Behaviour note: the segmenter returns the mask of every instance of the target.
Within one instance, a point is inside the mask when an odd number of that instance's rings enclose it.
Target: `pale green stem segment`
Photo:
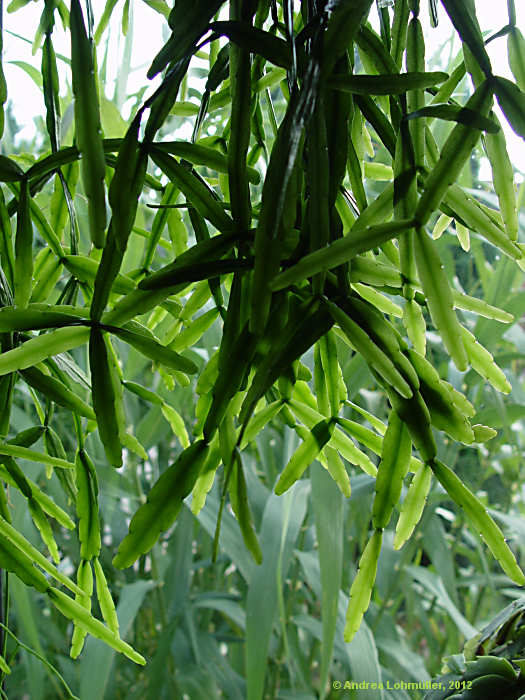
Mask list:
[[[365,548],[359,562],[357,574],[351,587],[349,603],[346,618],[344,633],[344,638],[345,642],[349,642],[353,639],[361,624],[364,614],[368,608],[370,601],[377,570],[377,565],[381,548],[382,540],[382,530],[375,530]]]
[[[430,488],[432,479],[432,471],[427,463],[422,463],[416,471],[402,505],[400,515],[396,527],[394,542],[394,549],[400,549],[403,545],[411,536],[422,515]]]
[[[525,576],[520,568],[512,551],[506,542],[502,532],[487,511],[485,507],[457,476],[452,470],[438,460],[432,460],[430,464],[431,469],[450,497],[457,505],[463,509],[467,517],[485,542],[509,578],[521,587],[525,582]]]
[[[335,425],[332,420],[322,420],[313,427],[306,438],[295,452],[283,471],[275,488],[275,493],[280,496],[297,481],[323,448],[331,440]]]
[[[93,558],[93,564],[95,575],[97,596],[103,617],[110,630],[117,636],[119,636],[119,624],[114,603],[107,582],[104,572],[98,558]]]
[[[54,587],[49,587],[47,593],[52,602],[63,615],[71,620],[90,634],[103,641],[117,651],[122,653],[139,665],[145,665],[146,660],[128,644],[115,635],[114,633],[101,622],[92,616],[84,607],[62,592]]]
[[[432,319],[442,336],[443,341],[457,368],[461,371],[466,370],[468,362],[462,339],[461,328],[454,311],[452,294],[448,280],[434,242],[422,226],[417,228],[414,242],[417,268],[420,280],[425,294]]]
[[[16,547],[33,560],[38,566],[55,579],[75,593],[81,595],[83,592],[71,579],[63,574],[52,564],[20,533],[2,517],[0,517],[0,533]]]

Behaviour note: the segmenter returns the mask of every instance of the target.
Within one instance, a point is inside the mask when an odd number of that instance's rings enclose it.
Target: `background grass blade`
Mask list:
[[[320,678],[321,698],[325,692],[330,669],[338,615],[338,601],[342,578],[343,526],[343,498],[336,485],[326,470],[317,464],[311,466],[312,495],[317,535],[319,546],[319,564],[322,594],[321,601],[321,616],[323,628],[323,637],[321,651],[321,663]]]

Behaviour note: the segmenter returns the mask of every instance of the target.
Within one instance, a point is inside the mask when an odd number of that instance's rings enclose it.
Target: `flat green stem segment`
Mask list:
[[[334,428],[334,423],[330,420],[322,420],[313,427],[305,439],[293,455],[283,471],[275,488],[275,493],[280,496],[297,481],[323,448],[330,440],[332,436]]]
[[[108,461],[117,468],[122,466],[122,447],[120,438],[121,430],[119,419],[117,402],[119,398],[110,364],[113,360],[109,352],[106,339],[100,328],[92,327],[89,342],[89,360],[92,379],[92,395],[93,405],[97,418],[99,433]]]
[[[401,494],[403,480],[406,475],[410,465],[412,443],[408,429],[395,411],[391,411],[387,430],[384,437],[381,459],[378,469],[372,513],[373,519],[373,524],[376,529],[383,529],[388,525],[394,508],[398,501]]]
[[[72,84],[74,96],[76,138],[81,157],[81,169],[84,188],[88,201],[88,213],[91,238],[95,246],[101,248],[104,244],[106,221],[106,202],[104,182],[105,172],[105,161],[100,122],[98,93],[94,70],[93,47],[87,36],[79,0],[72,0],[70,16]]]
[[[116,650],[124,654],[133,661],[140,665],[145,665],[146,660],[128,644],[122,640],[101,622],[95,618],[81,605],[58,589],[51,587],[46,592],[53,603],[62,614],[73,621],[84,630],[107,644]]]
[[[82,595],[83,591],[68,577],[63,574],[52,564],[20,533],[2,517],[0,515],[0,533],[15,546],[28,556],[46,572],[73,592],[78,595]]]
[[[409,72],[402,74],[374,75],[333,75],[328,82],[329,86],[336,89],[353,93],[369,95],[387,95],[402,94],[410,90],[423,89],[436,85],[445,81],[449,76],[443,72]]]
[[[349,642],[353,639],[359,628],[364,614],[368,608],[370,602],[372,590],[376,577],[377,567],[382,541],[382,531],[376,530],[372,535],[365,548],[360,560],[357,574],[353,582],[350,592],[350,598],[346,618],[344,633],[344,638],[345,642]]]
[[[467,370],[467,355],[462,341],[461,328],[453,308],[453,299],[451,289],[445,272],[434,242],[428,235],[423,227],[418,227],[414,241],[417,270],[427,301],[432,319],[438,329],[442,335],[443,341],[457,368],[461,371]]]
[[[49,465],[55,467],[69,469],[74,469],[75,465],[65,460],[42,453],[20,446],[10,444],[0,443],[0,454],[35,462]]]
[[[484,540],[494,556],[498,561],[505,572],[516,584],[521,586],[525,584],[525,576],[516,561],[514,554],[507,544],[502,532],[479,500],[463,483],[450,468],[438,460],[432,460],[429,465],[437,478],[452,500],[463,510],[474,527]]]
[[[276,276],[269,284],[271,290],[276,291],[297,283],[322,271],[329,270],[349,261],[359,254],[379,246],[413,226],[413,220],[406,219],[379,224],[356,231],[352,231],[346,236],[323,248],[306,255],[297,263],[285,271]]]
[[[114,559],[114,565],[120,568],[125,568],[133,563],[138,557],[151,549],[157,540],[161,532],[169,528],[176,518],[180,511],[183,499],[191,492],[206,458],[208,447],[204,441],[200,440],[194,443],[183,451],[178,458],[161,476],[150,491],[146,503],[138,509],[131,521],[128,535],[124,538]]]
[[[0,355],[0,375],[6,374],[33,366],[52,356],[65,352],[85,343],[89,338],[89,328],[77,327],[61,328],[30,339],[19,346]]]
[[[399,550],[412,534],[422,515],[430,488],[432,479],[432,471],[427,463],[420,463],[410,485],[402,505],[400,516],[397,523],[394,541],[394,548]]]

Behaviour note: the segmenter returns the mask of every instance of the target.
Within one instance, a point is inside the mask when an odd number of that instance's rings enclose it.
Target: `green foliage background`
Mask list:
[[[148,2],[167,31],[165,47],[153,47],[148,78],[161,74],[160,87],[128,96],[117,89],[114,104],[102,95],[107,71],[108,20],[117,14],[128,37],[135,31],[130,3],[107,2],[102,16],[93,18],[91,7],[45,0],[35,47],[43,61],[40,73],[20,64],[41,88],[47,117],[33,143],[22,143],[4,90],[5,120],[0,172],[1,478],[0,521],[5,675],[2,692],[9,697],[152,698],[336,698],[331,680],[425,682],[440,671],[442,657],[457,653],[509,599],[520,599],[522,547],[523,329],[522,189],[516,192],[504,136],[492,111],[494,96],[515,133],[525,137],[525,44],[510,0],[507,24],[493,40],[507,43],[514,81],[494,77],[472,2],[430,2],[432,16],[449,16],[463,44],[448,66],[424,52],[418,2],[399,0],[393,8],[363,0],[286,2]],[[71,56],[54,56],[55,21],[71,32]],[[481,157],[491,162],[494,191],[478,179]],[[346,697],[386,698],[382,690],[349,690]],[[125,86],[130,60],[125,52],[118,81]],[[424,697],[397,687],[388,698]],[[134,102],[128,125],[122,115],[127,96]],[[191,140],[173,140],[180,128],[193,131]],[[378,12],[379,34],[365,21]],[[24,11],[25,2],[13,2],[6,11]]]

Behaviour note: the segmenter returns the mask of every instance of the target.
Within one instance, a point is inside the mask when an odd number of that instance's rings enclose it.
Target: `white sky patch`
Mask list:
[[[39,49],[33,57],[30,45],[37,30],[43,3],[32,2],[14,13],[4,12],[4,69],[8,86],[8,99],[12,102],[14,116],[23,129],[20,135],[29,139],[35,135],[34,117],[45,113],[41,91],[29,75],[12,61],[23,61],[40,70],[41,53]],[[130,2],[130,31],[132,35],[131,60],[131,71],[126,89],[127,95],[137,91],[143,86],[150,84],[147,94],[151,94],[158,81],[148,81],[146,73],[153,57],[164,43],[170,31],[164,18],[143,2]],[[460,50],[460,42],[457,34],[451,42],[452,26],[442,5],[438,2],[439,22],[438,28],[431,28],[428,16],[427,1],[421,0],[421,17],[426,36],[427,60],[435,56],[436,64],[446,65]],[[123,1],[119,0],[114,10],[109,28],[103,36],[97,51],[97,59],[101,66],[109,35],[108,76],[105,92],[108,99],[113,99],[115,92],[115,81],[124,51],[125,39],[122,33],[120,22]],[[476,0],[476,8],[482,31],[494,33],[508,24],[507,3],[502,0]],[[492,41],[487,48],[496,74],[512,79],[507,58],[507,41],[505,37]],[[506,125],[506,120],[498,113],[504,127],[512,160],[517,169],[525,172],[525,142]],[[55,52],[70,57],[69,34],[63,30],[56,12],[56,24],[53,37]],[[65,62],[58,60],[62,94],[65,94],[66,79],[70,85],[69,68]],[[525,3],[516,2],[517,25],[525,32]],[[96,27],[103,11],[105,0],[92,0]],[[129,102],[124,105],[124,118],[129,119]],[[372,9],[371,18],[375,22],[376,12]],[[26,38],[30,41],[13,36],[10,32]],[[181,137],[186,137],[190,134],[177,134]],[[197,81],[200,88],[203,82]]]
[[[45,110],[42,93],[34,81],[15,61],[28,63],[40,70],[41,50],[32,55],[32,41],[37,31],[43,3],[30,3],[15,13],[4,13],[4,44],[3,61],[8,90],[8,99],[12,102],[14,116],[23,129],[21,135],[29,139],[35,134],[34,117],[38,115],[45,116]],[[142,2],[130,3],[131,69],[125,94],[132,94],[145,85],[151,85],[148,94],[152,92],[159,81],[147,79],[146,74],[152,59],[169,35],[169,29],[163,17]],[[101,65],[108,44],[108,60],[107,81],[104,92],[108,99],[114,99],[117,73],[124,53],[126,39],[120,25],[122,0],[115,8],[109,27],[105,32],[97,49],[97,62]],[[55,13],[55,26],[52,37],[57,61],[62,96],[66,94],[66,82],[71,86],[70,67],[59,58],[59,54],[70,58],[70,34],[64,30],[57,13]],[[103,11],[105,0],[92,0],[96,27]],[[125,111],[125,119],[131,116]]]

